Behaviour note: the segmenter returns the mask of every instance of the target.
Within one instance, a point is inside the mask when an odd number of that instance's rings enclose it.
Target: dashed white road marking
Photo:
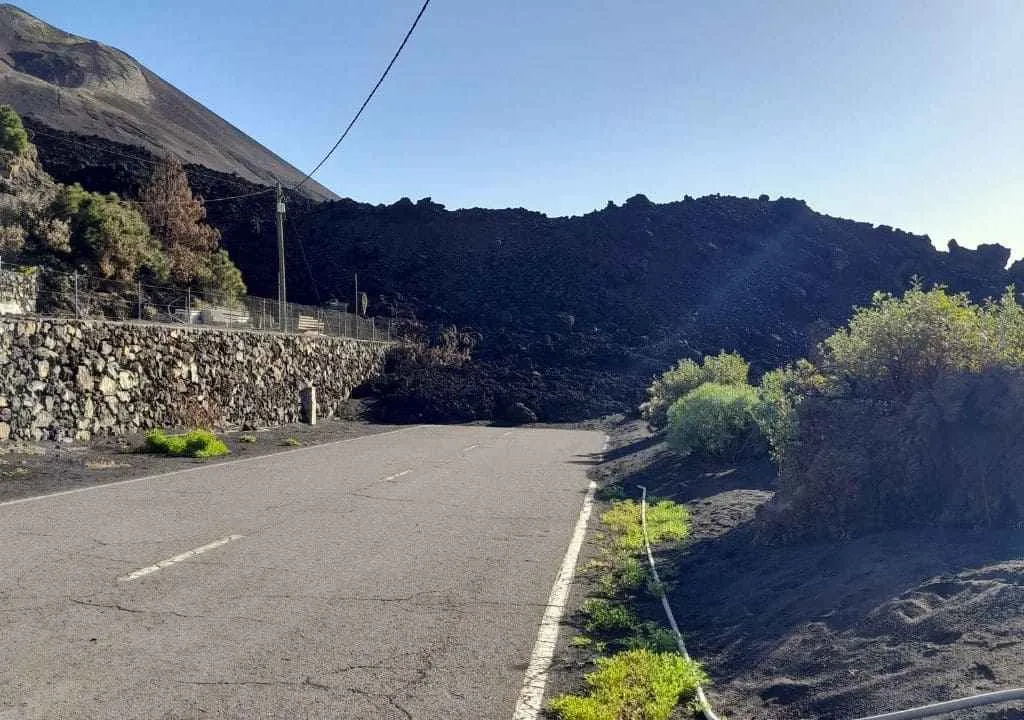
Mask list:
[[[564,613],[577,562],[592,509],[597,482],[591,481],[569,546],[554,583],[542,620],[529,665],[526,672],[523,686],[514,709],[513,720],[536,720],[541,709],[548,673],[555,650],[561,620]]]
[[[152,565],[135,571],[117,579],[121,582],[129,582],[153,573],[177,563],[184,561],[231,542],[242,538],[242,535],[230,535],[200,547],[175,556]]]
[[[406,470],[399,473],[384,478],[382,482],[388,482],[403,477],[412,473],[412,470]]]
[[[502,437],[507,437],[511,435],[512,433],[512,431],[508,431],[508,432],[503,433]]]
[[[462,452],[468,452],[481,446],[477,445],[479,444],[476,444],[463,448]]]

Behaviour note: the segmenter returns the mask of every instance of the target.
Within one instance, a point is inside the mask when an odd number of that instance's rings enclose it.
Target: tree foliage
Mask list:
[[[154,236],[167,256],[170,276],[173,281],[185,285],[210,283],[212,279],[210,260],[218,248],[220,235],[217,229],[205,224],[206,210],[200,198],[194,198],[182,163],[176,157],[168,156],[161,159],[155,166],[148,185],[143,189],[140,198],[142,211]]]
[[[219,298],[218,302],[228,306],[232,305],[248,291],[240,271],[231,260],[226,250],[220,248],[210,257],[210,278],[208,286]]]
[[[136,280],[142,272],[147,272],[154,277],[163,279],[167,272],[166,261],[157,242],[150,234],[147,224],[136,208],[113,194],[104,195],[85,191],[79,184],[61,187],[53,204],[53,209],[58,219],[66,221],[69,227],[69,247],[72,254],[86,269],[95,268],[103,278],[124,282]]]
[[[217,229],[205,223],[206,210],[201,198],[194,197],[181,160],[168,155],[156,164],[148,184],[141,193],[140,205],[153,235],[166,255],[170,279],[177,284],[197,287],[217,297],[217,302],[231,306],[247,291],[240,273],[225,250],[219,248],[220,233]]]
[[[30,145],[27,132],[18,113],[9,105],[0,105],[0,148],[4,149],[19,155],[24,154]]]

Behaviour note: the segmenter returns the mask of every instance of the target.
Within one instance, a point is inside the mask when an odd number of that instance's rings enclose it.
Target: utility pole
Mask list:
[[[286,305],[287,299],[284,242],[284,228],[285,206],[283,191],[280,182],[276,182],[276,222],[278,257],[278,305],[280,329],[286,331]]]
[[[354,272],[355,291],[355,295],[354,299],[355,301],[353,306],[354,310],[354,314],[359,315],[359,301],[358,278],[358,274]]]

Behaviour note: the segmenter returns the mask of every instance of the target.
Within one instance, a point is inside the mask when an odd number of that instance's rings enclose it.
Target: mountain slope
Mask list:
[[[12,105],[22,116],[34,119],[48,127],[82,136],[94,136],[155,151],[173,153],[184,161],[241,177],[260,184],[272,184],[277,177],[283,184],[295,184],[303,177],[302,173],[248,136],[120,51],[59,30],[7,3],[0,6],[0,102]],[[337,197],[327,189],[311,181],[307,194],[314,199],[331,199]]]

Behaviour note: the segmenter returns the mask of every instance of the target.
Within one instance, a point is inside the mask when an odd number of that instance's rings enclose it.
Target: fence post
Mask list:
[[[187,295],[186,318],[186,324],[192,325],[191,306],[191,290],[190,286],[187,290]]]
[[[80,318],[79,299],[79,288],[78,271],[76,270],[73,275],[74,281],[74,297],[75,315],[76,319]]]
[[[142,321],[142,308],[143,304],[142,295],[142,284],[139,280],[137,287],[138,297],[138,320]]]

